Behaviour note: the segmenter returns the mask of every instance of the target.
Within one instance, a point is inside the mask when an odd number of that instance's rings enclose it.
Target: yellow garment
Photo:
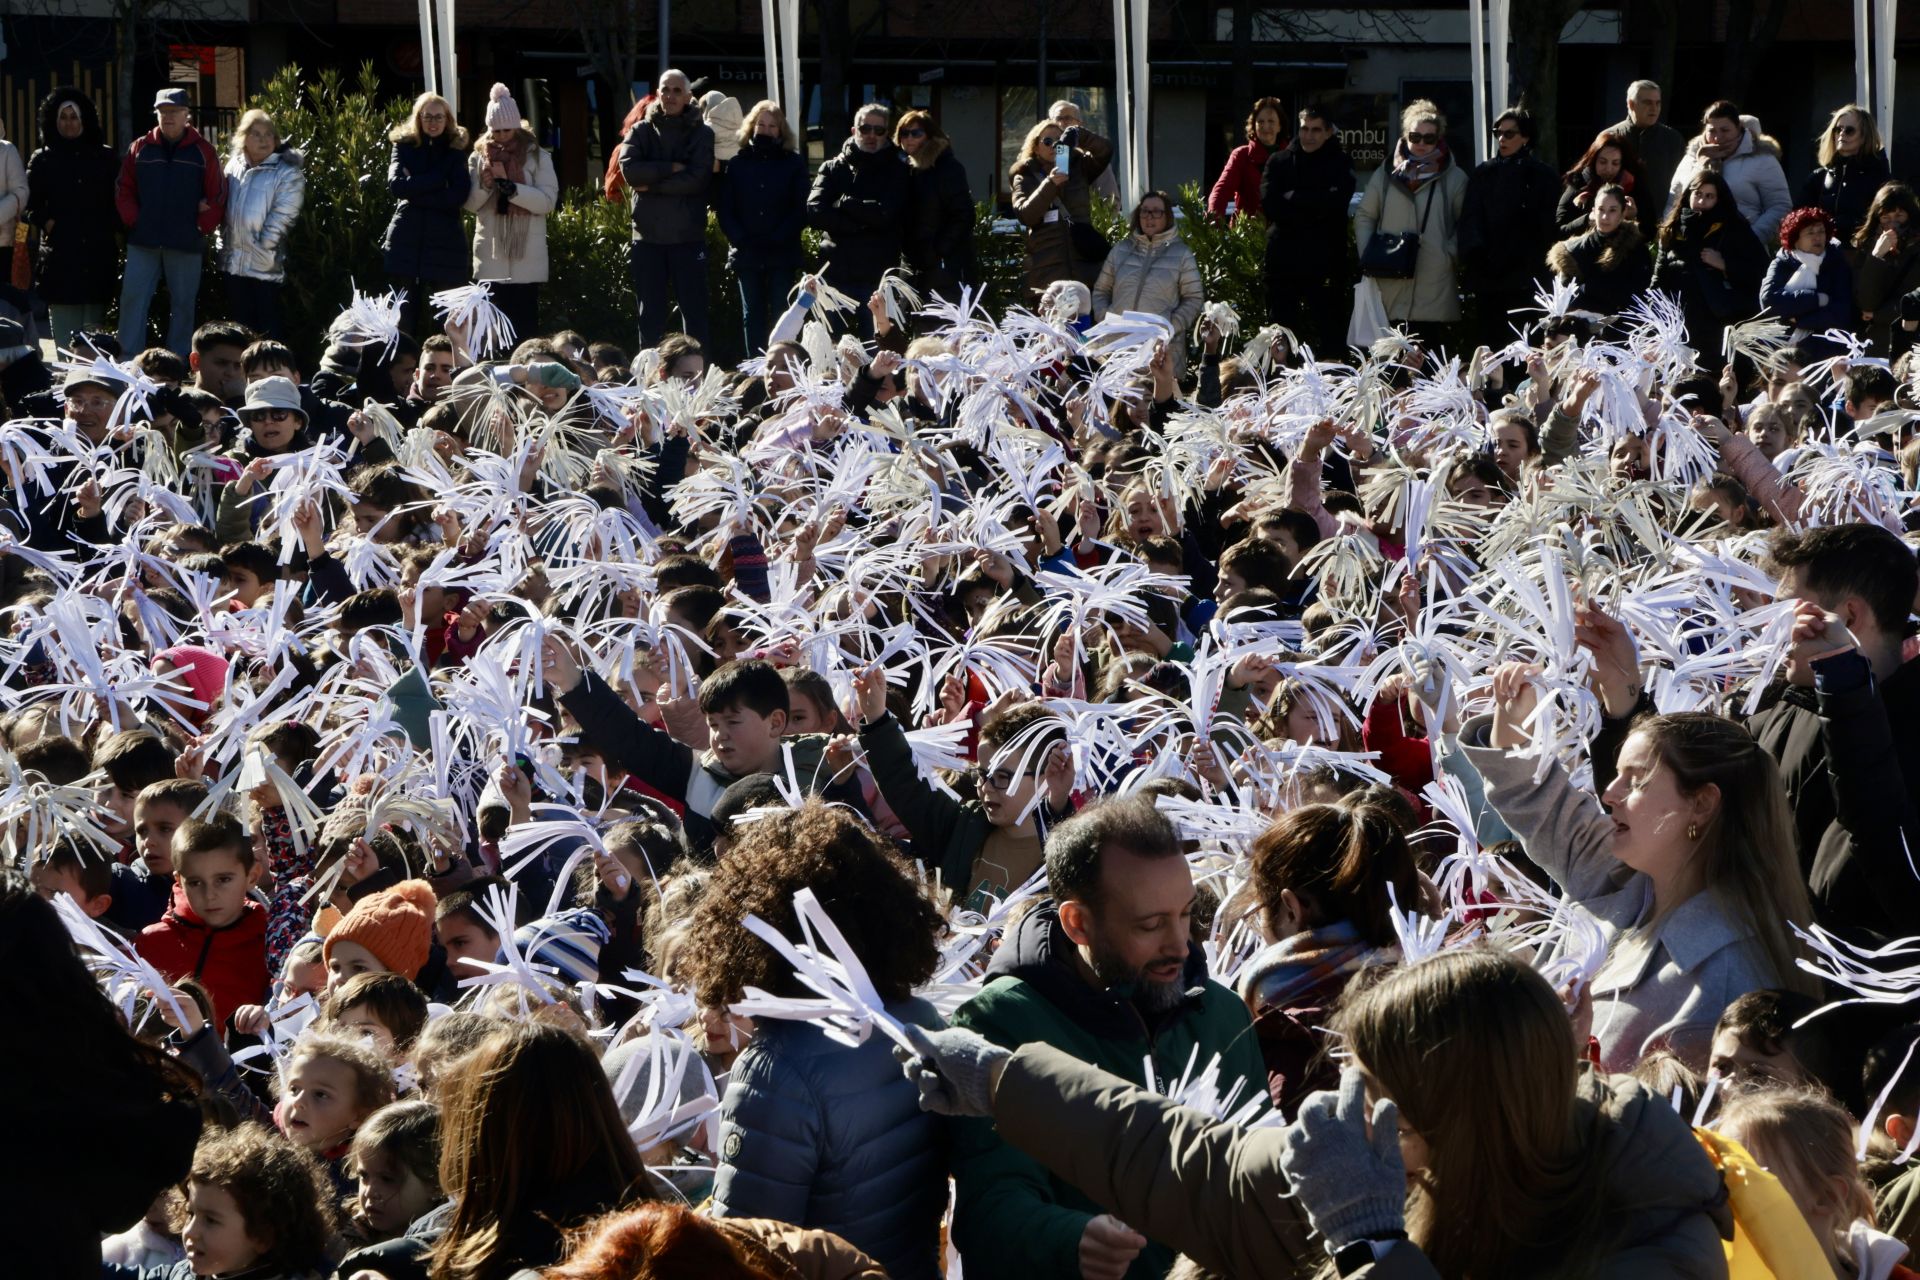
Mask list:
[[[1832,1275],[1832,1266],[1801,1213],[1777,1178],[1762,1167],[1739,1143],[1697,1126],[1693,1133],[1723,1175],[1735,1224],[1735,1239],[1726,1245],[1730,1280],[1791,1280]]]

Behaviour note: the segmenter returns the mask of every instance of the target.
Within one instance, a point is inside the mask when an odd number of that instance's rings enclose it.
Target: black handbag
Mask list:
[[[1439,184],[1437,178],[1428,184],[1429,192],[1426,208],[1421,217],[1418,231],[1397,233],[1374,230],[1361,255],[1360,266],[1363,275],[1379,279],[1411,279],[1415,277],[1421,240],[1434,198],[1432,192]]]
[[[1101,232],[1089,222],[1071,220],[1069,226],[1071,243],[1074,255],[1084,261],[1096,263],[1104,262],[1112,245]]]

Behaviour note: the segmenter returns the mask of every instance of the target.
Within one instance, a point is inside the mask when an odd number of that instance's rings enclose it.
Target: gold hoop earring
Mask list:
[[[1687,838],[1691,841],[1697,841],[1699,838],[1699,829],[1697,824],[1690,823],[1687,832]]]

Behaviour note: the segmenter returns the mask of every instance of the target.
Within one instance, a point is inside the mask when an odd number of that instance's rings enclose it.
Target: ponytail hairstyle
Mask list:
[[[1444,1277],[1564,1275],[1608,1251],[1611,1237],[1600,1137],[1607,1123],[1599,1108],[1576,1095],[1577,1065],[1567,1012],[1547,981],[1513,954],[1484,944],[1443,951],[1431,959],[1390,971],[1380,982],[1350,984],[1332,1027],[1383,1094],[1396,1102],[1402,1122],[1427,1140],[1427,1167],[1408,1182],[1407,1233]]]
[[[1810,995],[1819,994],[1818,981],[1796,965],[1800,949],[1791,928],[1811,925],[1810,901],[1798,860],[1795,828],[1776,763],[1741,724],[1709,713],[1687,712],[1641,717],[1631,732],[1645,735],[1663,768],[1670,770],[1682,795],[1692,796],[1711,784],[1719,789],[1720,804],[1702,826],[1696,855],[1703,888],[1737,919],[1749,925],[1779,987]]]
[[[1742,1145],[1781,1182],[1803,1214],[1825,1193],[1837,1193],[1839,1211],[1834,1218],[1835,1235],[1819,1241],[1830,1257],[1843,1248],[1849,1225],[1857,1219],[1874,1224],[1873,1195],[1860,1173],[1855,1153],[1854,1122],[1828,1092],[1814,1085],[1785,1085],[1734,1091],[1722,1105],[1716,1128]]]
[[[1280,913],[1282,892],[1292,892],[1313,927],[1348,921],[1365,942],[1376,948],[1394,945],[1397,937],[1389,910],[1395,898],[1403,910],[1412,910],[1420,892],[1414,861],[1403,832],[1383,808],[1373,805],[1346,807],[1314,803],[1286,812],[1254,841],[1251,850],[1251,879],[1258,905],[1270,922]]]

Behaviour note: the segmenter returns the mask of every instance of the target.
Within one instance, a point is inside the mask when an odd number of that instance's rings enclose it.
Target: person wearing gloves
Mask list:
[[[474,184],[465,152],[469,145],[469,131],[455,122],[451,105],[437,93],[427,92],[417,96],[408,119],[388,133],[392,146],[387,185],[397,204],[382,238],[383,265],[393,287],[403,292],[402,332],[415,333],[420,322],[431,313],[429,295],[466,283],[470,279],[461,214]]]
[[[1176,1248],[1207,1272],[1236,1280],[1307,1274],[1320,1262],[1319,1274],[1373,1280],[1435,1280],[1438,1276],[1533,1277],[1561,1274],[1569,1259],[1600,1280],[1707,1280],[1727,1274],[1722,1242],[1733,1230],[1720,1171],[1670,1103],[1630,1078],[1603,1075],[1579,1064],[1567,1012],[1549,983],[1508,951],[1467,945],[1395,971],[1342,1003],[1332,1029],[1352,1055],[1336,1090],[1311,1094],[1293,1124],[1253,1129],[1220,1122],[1043,1043],[1007,1050],[965,1029],[904,1029],[915,1050],[894,1050],[930,1111],[989,1120],[1006,1142],[1137,1229]]]
[[[280,289],[286,273],[287,237],[302,207],[306,185],[303,155],[282,140],[270,115],[254,108],[243,115],[235,131],[225,171],[227,186],[226,217],[221,230],[219,260],[226,277],[225,290],[232,319],[262,336],[285,341]]]
[[[1834,328],[1847,329],[1853,324],[1853,274],[1845,247],[1835,238],[1836,226],[1832,215],[1819,208],[1801,208],[1788,214],[1778,225],[1779,252],[1769,266],[1762,285],[1759,301],[1769,313],[1793,324],[1791,341],[1819,348],[1822,354],[1837,354],[1839,349],[1821,335]]]
[[[823,278],[834,288],[861,304],[877,289],[883,274],[899,265],[907,234],[913,182],[906,159],[890,140],[889,110],[879,103],[869,103],[855,114],[852,134],[818,170],[807,203],[808,223],[822,233]],[[866,335],[871,333],[871,317],[864,306],[858,306],[851,321]]]
[[[811,184],[805,158],[798,152],[795,136],[778,103],[765,99],[749,110],[736,138],[737,150],[716,199],[716,216],[729,245],[729,264],[739,284],[747,355],[761,355],[768,345],[773,313],[787,295],[799,273],[804,253],[801,234],[806,224],[806,206]]]
[[[1169,342],[1176,381],[1184,375],[1187,359],[1188,336],[1206,301],[1196,257],[1184,241],[1174,219],[1172,198],[1164,192],[1152,191],[1143,196],[1132,213],[1131,234],[1112,246],[1093,288],[1093,314],[1096,322],[1113,312],[1132,311],[1161,316],[1167,320],[1171,331]]]
[[[627,132],[618,151],[619,170],[632,195],[632,237],[629,262],[638,310],[640,346],[655,347],[666,333],[677,328],[704,343],[708,337],[706,211],[716,165],[716,134],[692,99],[690,80],[679,70],[662,72],[655,99]],[[683,322],[677,326],[671,322],[670,290],[678,304]]]
[[[470,187],[464,206],[476,215],[473,248],[473,279],[490,283],[493,301],[511,322],[515,335],[523,339],[539,333],[539,286],[547,280],[549,271],[546,220],[558,201],[558,178],[551,159],[537,141],[506,86],[497,82],[490,91],[485,119],[488,133],[476,141],[469,163]]]
[[[954,1023],[1007,1050],[1043,1046],[1076,1069],[1108,1071],[1136,1085],[1177,1080],[1190,1063],[1196,1072],[1217,1057],[1220,1093],[1258,1098],[1267,1080],[1246,1007],[1232,992],[1208,978],[1204,953],[1190,935],[1194,882],[1172,825],[1147,797],[1102,800],[1054,830],[1046,842],[1046,872],[1052,899],[1012,925],[988,969],[987,987],[955,1012]],[[1156,1227],[1157,1216],[1118,1214],[1097,1189],[1041,1156],[1010,1128],[968,1120],[955,1127],[953,1168],[956,1190],[953,1236],[969,1274],[1077,1280],[1086,1275],[1146,1280],[1166,1274],[1180,1240]]]
[[[1710,105],[1702,118],[1702,134],[1688,143],[1686,155],[1673,174],[1666,200],[1668,210],[1677,204],[1700,171],[1711,163],[1718,166],[1741,211],[1763,244],[1772,240],[1792,206],[1792,194],[1780,162],[1780,146],[1762,133],[1759,120],[1742,114],[1736,105],[1722,99]]]

